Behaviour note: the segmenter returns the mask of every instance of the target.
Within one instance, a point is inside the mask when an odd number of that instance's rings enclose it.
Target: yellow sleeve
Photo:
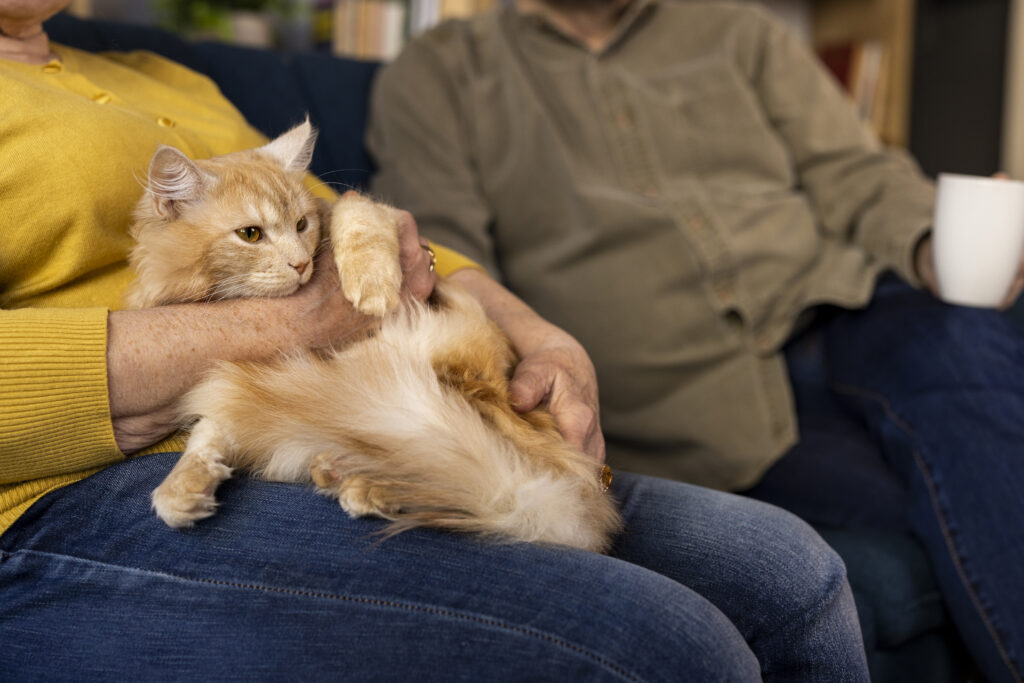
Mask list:
[[[484,268],[472,260],[455,251],[430,241],[431,248],[435,251],[437,261],[436,266],[436,270],[439,276],[443,277],[447,277],[459,270],[466,268],[474,268],[486,272]]]
[[[106,465],[123,459],[114,439],[109,410],[106,357],[107,329],[107,310],[99,308],[77,309],[28,309],[0,311],[0,485]]]

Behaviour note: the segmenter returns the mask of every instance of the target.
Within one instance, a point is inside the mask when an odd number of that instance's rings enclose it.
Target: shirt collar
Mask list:
[[[663,0],[633,0],[625,10],[615,27],[608,41],[600,51],[594,52],[595,56],[599,56],[608,52],[624,41],[641,20],[649,14]],[[565,41],[585,50],[590,51],[588,47],[572,35],[567,34],[551,21],[546,13],[541,10],[523,13],[513,10],[523,22],[555,34]]]

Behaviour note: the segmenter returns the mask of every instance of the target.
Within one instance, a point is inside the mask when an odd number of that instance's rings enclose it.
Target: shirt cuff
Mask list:
[[[106,356],[107,336],[107,310],[98,308],[83,309],[23,309],[0,312],[0,482],[9,483],[82,470],[124,459],[115,442],[109,408]]]

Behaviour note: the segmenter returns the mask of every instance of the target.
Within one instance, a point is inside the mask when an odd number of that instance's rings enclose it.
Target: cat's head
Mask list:
[[[129,258],[139,277],[125,300],[133,308],[180,302],[254,296],[282,296],[292,293],[311,278],[315,251],[320,241],[321,223],[316,200],[302,182],[311,157],[316,134],[308,120],[264,146],[204,160],[192,160],[173,147],[160,146],[150,164],[146,193],[136,207],[131,234],[137,242]]]

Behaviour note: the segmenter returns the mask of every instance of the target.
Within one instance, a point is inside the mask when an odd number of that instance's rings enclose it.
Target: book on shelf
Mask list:
[[[494,7],[499,0],[335,0],[330,17],[331,25],[331,51],[338,55],[368,60],[387,61],[395,58],[410,37],[427,30],[448,18],[465,18]]]
[[[819,58],[843,87],[851,98],[862,120],[870,123],[875,130],[881,132],[884,126],[887,113],[888,101],[889,55],[884,43],[876,40],[865,40],[824,46],[818,49]]]

